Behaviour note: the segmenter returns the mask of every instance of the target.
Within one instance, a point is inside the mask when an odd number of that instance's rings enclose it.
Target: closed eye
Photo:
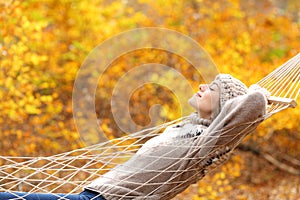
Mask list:
[[[215,90],[214,85],[215,84],[210,84],[208,88],[213,91]]]
[[[218,86],[214,83],[210,85],[209,84],[209,89],[212,91],[217,91]]]

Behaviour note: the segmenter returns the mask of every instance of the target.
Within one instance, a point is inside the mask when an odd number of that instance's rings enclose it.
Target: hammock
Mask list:
[[[117,165],[126,161],[135,154],[137,150],[141,147],[145,139],[157,136],[165,128],[170,125],[186,119],[189,117],[182,117],[182,118],[151,128],[109,141],[56,155],[45,157],[22,157],[0,156],[0,191],[12,192],[17,191],[47,193],[77,193],[81,192],[83,187],[110,170]],[[267,113],[265,119],[276,113],[289,107],[296,107],[296,101],[300,91],[300,53],[275,70],[257,83],[257,84],[266,89],[271,93]]]

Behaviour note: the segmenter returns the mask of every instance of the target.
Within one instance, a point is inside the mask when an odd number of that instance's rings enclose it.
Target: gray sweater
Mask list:
[[[86,189],[98,192],[108,200],[131,199],[136,199],[163,200],[170,199],[187,188],[191,184],[195,183],[205,176],[206,172],[216,167],[228,159],[231,152],[245,136],[257,127],[259,123],[263,121],[266,110],[267,99],[261,92],[256,91],[233,99],[227,102],[218,116],[208,127],[201,125],[184,122],[170,126],[160,135],[148,140],[130,160],[114,168],[110,171],[86,186]]]

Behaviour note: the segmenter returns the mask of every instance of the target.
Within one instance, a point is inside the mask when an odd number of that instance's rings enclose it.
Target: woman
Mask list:
[[[35,194],[17,193],[13,194],[7,193],[0,193],[0,199],[11,199],[21,196],[25,199],[30,200],[43,199],[48,200],[65,199],[75,200],[84,199],[107,200],[130,199],[170,199],[187,188],[191,184],[195,183],[205,176],[210,169],[215,167],[227,160],[231,152],[243,137],[256,128],[259,123],[263,121],[266,109],[267,98],[263,90],[248,90],[243,83],[229,75],[220,73],[210,85],[199,85],[199,91],[189,100],[189,104],[197,111],[189,116],[189,118],[180,123],[167,127],[162,134],[147,141],[130,160],[114,168],[85,187],[85,189],[82,193],[77,195]]]

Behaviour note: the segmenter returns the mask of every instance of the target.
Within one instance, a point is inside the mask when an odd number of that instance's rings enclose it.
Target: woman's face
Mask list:
[[[219,88],[216,83],[211,83],[210,85],[204,84],[199,85],[199,91],[188,100],[189,104],[195,109],[196,109],[202,118],[210,119],[212,112],[215,109],[219,106],[219,95],[220,91]]]

